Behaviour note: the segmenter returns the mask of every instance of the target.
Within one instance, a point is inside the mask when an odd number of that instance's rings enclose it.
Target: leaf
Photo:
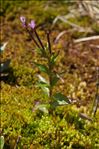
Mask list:
[[[46,73],[49,74],[49,70],[45,65],[34,62],[34,63],[40,70],[41,71]]]
[[[55,86],[59,79],[59,77],[55,74],[52,78],[51,87]]]
[[[6,46],[8,43],[9,42],[5,42],[2,47],[1,45],[0,48],[0,53],[4,51]]]
[[[58,76],[56,77],[60,79],[63,84],[64,82],[64,81],[62,77],[58,74],[55,74]]]
[[[48,97],[49,97],[49,88],[48,87],[40,86],[41,88]]]
[[[70,104],[71,104],[71,103],[70,99],[65,96],[64,95],[60,93],[57,93],[53,96],[54,102],[53,104],[57,106],[65,105]]]
[[[34,49],[38,52],[37,53],[41,54],[41,49],[39,48]]]
[[[52,54],[51,59],[51,64],[54,65],[59,54],[59,52],[57,53]]]
[[[47,104],[39,104],[35,106],[34,110],[39,110],[47,114],[48,114],[48,109],[49,105]]]
[[[40,54],[44,53],[42,52],[44,51],[40,48],[36,48],[36,51]]]
[[[46,49],[38,48],[36,48],[37,53],[41,55],[41,57],[42,57],[46,58],[47,56]]]
[[[37,86],[41,88],[44,92],[45,93],[49,96],[49,85],[46,83],[42,82],[38,82]]]
[[[10,62],[10,60],[6,60],[6,61],[0,64],[0,73],[2,73],[8,69]]]
[[[49,84],[41,81],[37,83],[37,86],[41,87],[45,87],[49,88]]]
[[[4,145],[4,136],[0,136],[0,149],[3,149]]]
[[[37,75],[39,79],[40,82],[38,84],[39,88],[40,86],[41,88],[44,92],[45,93],[49,96],[49,85],[48,81],[45,81],[47,80],[40,75]]]
[[[37,76],[41,82],[47,83],[48,85],[48,82],[45,78],[40,75],[37,75]]]
[[[55,86],[59,79],[60,80],[61,80],[63,84],[64,82],[64,81],[62,77],[58,74],[57,73],[53,73],[52,77],[51,86],[51,87]]]

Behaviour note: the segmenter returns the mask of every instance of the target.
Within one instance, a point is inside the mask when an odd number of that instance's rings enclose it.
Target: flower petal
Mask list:
[[[21,21],[23,26],[25,27],[26,25],[26,19],[23,15],[22,17],[21,15],[20,20]]]
[[[20,19],[22,23],[25,23],[26,22],[26,18],[23,16],[21,16]]]
[[[34,20],[30,20],[32,21],[29,23],[30,28],[34,29],[36,25]]]

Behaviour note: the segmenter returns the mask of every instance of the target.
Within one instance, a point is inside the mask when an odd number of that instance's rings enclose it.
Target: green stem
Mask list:
[[[50,61],[51,59],[52,53],[50,39],[50,35],[49,37],[50,33],[49,31],[46,32],[47,36],[47,40],[49,53],[48,60],[49,74],[49,80],[50,90],[49,88],[50,94],[49,92],[50,99],[52,96],[52,66]]]
[[[49,87],[50,85],[49,90],[49,96],[51,99],[52,95],[52,68],[50,60],[51,58],[51,53],[48,58],[48,62],[49,74]]]

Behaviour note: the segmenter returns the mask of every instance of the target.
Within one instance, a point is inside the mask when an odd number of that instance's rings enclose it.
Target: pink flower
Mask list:
[[[22,17],[21,15],[20,20],[21,21],[23,26],[26,27],[26,19],[23,15]]]
[[[30,20],[32,21],[28,24],[31,29],[34,29],[36,25],[34,20]]]

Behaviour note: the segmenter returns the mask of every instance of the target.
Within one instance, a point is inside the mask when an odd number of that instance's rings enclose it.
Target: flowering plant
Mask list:
[[[28,24],[25,17],[20,17],[21,22],[23,26],[26,30],[30,36],[31,38],[34,42],[38,49],[38,51],[41,57],[44,57],[46,59],[47,63],[46,65],[44,64],[39,63],[35,62],[34,63],[39,69],[40,71],[44,73],[48,76],[48,80],[47,80],[43,77],[40,75],[38,75],[39,80],[38,85],[44,92],[48,97],[50,100],[52,105],[52,100],[54,106],[70,104],[71,102],[70,100],[61,93],[59,92],[54,94],[53,92],[53,88],[57,83],[60,78],[61,78],[59,74],[58,73],[54,71],[54,68],[56,63],[57,57],[58,59],[59,52],[56,53],[52,52],[52,49],[50,39],[50,32],[48,31],[46,32],[47,40],[47,46],[45,47],[37,31],[36,25],[34,20],[30,20],[32,21]],[[43,109],[44,112],[45,107],[40,106],[42,105],[38,105],[36,106],[41,108],[39,109]]]

